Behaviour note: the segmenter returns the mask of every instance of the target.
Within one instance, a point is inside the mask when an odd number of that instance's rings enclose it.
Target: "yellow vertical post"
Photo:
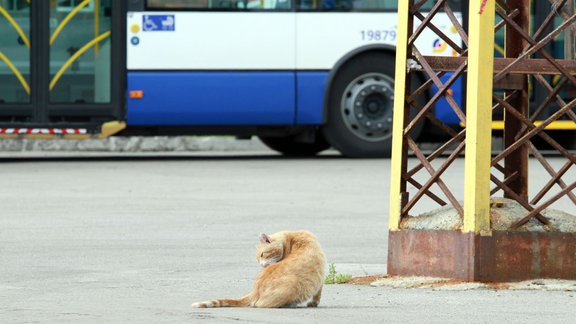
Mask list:
[[[401,216],[402,202],[403,182],[401,177],[404,166],[403,147],[404,138],[403,133],[404,129],[406,84],[407,78],[407,66],[409,30],[412,26],[409,20],[409,6],[412,1],[399,1],[398,6],[398,22],[395,76],[393,131],[392,136],[393,140],[392,147],[390,198],[389,217],[389,230],[398,230]]]
[[[100,5],[99,0],[94,0],[94,7],[93,11],[94,19],[94,39],[98,37],[99,35],[99,28],[100,30],[99,21],[99,10]],[[99,53],[99,44],[96,44],[94,49],[94,53],[95,57],[97,57]]]
[[[469,42],[467,88],[467,111],[465,162],[464,217],[463,232],[472,232],[483,235],[490,235],[490,174],[491,152],[491,112],[492,102],[494,34],[495,10],[495,0],[484,0],[482,1],[470,1],[469,10]]]

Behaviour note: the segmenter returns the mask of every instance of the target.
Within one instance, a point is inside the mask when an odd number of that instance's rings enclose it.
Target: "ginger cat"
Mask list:
[[[260,234],[260,243],[256,246],[257,252],[256,259],[263,268],[257,277],[251,292],[240,299],[223,299],[194,303],[192,307],[204,308],[209,307],[258,307],[267,308],[294,307],[305,302],[307,307],[316,307],[319,303],[325,275],[326,259],[323,251],[316,237],[308,231],[283,231],[270,235]]]

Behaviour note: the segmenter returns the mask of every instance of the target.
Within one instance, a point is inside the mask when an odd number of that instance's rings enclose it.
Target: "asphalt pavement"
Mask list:
[[[255,260],[254,249],[259,233],[291,229],[308,229],[318,236],[330,263],[335,263],[337,272],[355,275],[384,274],[386,265],[390,161],[386,159],[366,160],[345,159],[332,152],[313,159],[288,159],[266,150],[257,151],[148,154],[88,154],[0,153],[0,207],[0,323],[361,323],[574,323],[576,319],[576,293],[572,290],[517,290],[495,289],[444,290],[431,288],[399,288],[344,284],[325,286],[319,308],[275,309],[192,309],[190,303],[209,299],[241,296],[249,291],[259,267]],[[459,186],[464,160],[459,160],[444,182]],[[564,160],[551,158],[552,166],[561,166]],[[457,187],[454,192],[463,193],[462,187]]]

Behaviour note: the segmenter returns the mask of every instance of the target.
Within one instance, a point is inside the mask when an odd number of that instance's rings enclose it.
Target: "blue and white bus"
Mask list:
[[[227,134],[242,137],[258,136],[269,147],[288,155],[312,155],[331,147],[350,157],[380,157],[390,155],[398,1],[384,0],[68,0],[35,1],[19,0],[0,0],[0,135],[6,137],[23,135],[77,137],[85,135],[190,135]],[[425,31],[416,44],[425,55],[454,55],[452,49],[430,31]],[[460,42],[457,32],[446,15],[438,14],[433,22],[456,42]],[[434,113],[444,122],[458,124],[458,118],[440,101]],[[458,101],[461,91],[456,84],[452,90]],[[413,131],[415,137],[427,127],[422,125]]]

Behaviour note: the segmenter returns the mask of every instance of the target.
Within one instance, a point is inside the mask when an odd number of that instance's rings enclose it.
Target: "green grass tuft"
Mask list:
[[[332,262],[330,265],[329,263],[329,270],[327,275],[326,275],[324,283],[327,284],[342,284],[348,282],[352,277],[352,275],[348,274],[341,274],[337,273],[335,266]]]

